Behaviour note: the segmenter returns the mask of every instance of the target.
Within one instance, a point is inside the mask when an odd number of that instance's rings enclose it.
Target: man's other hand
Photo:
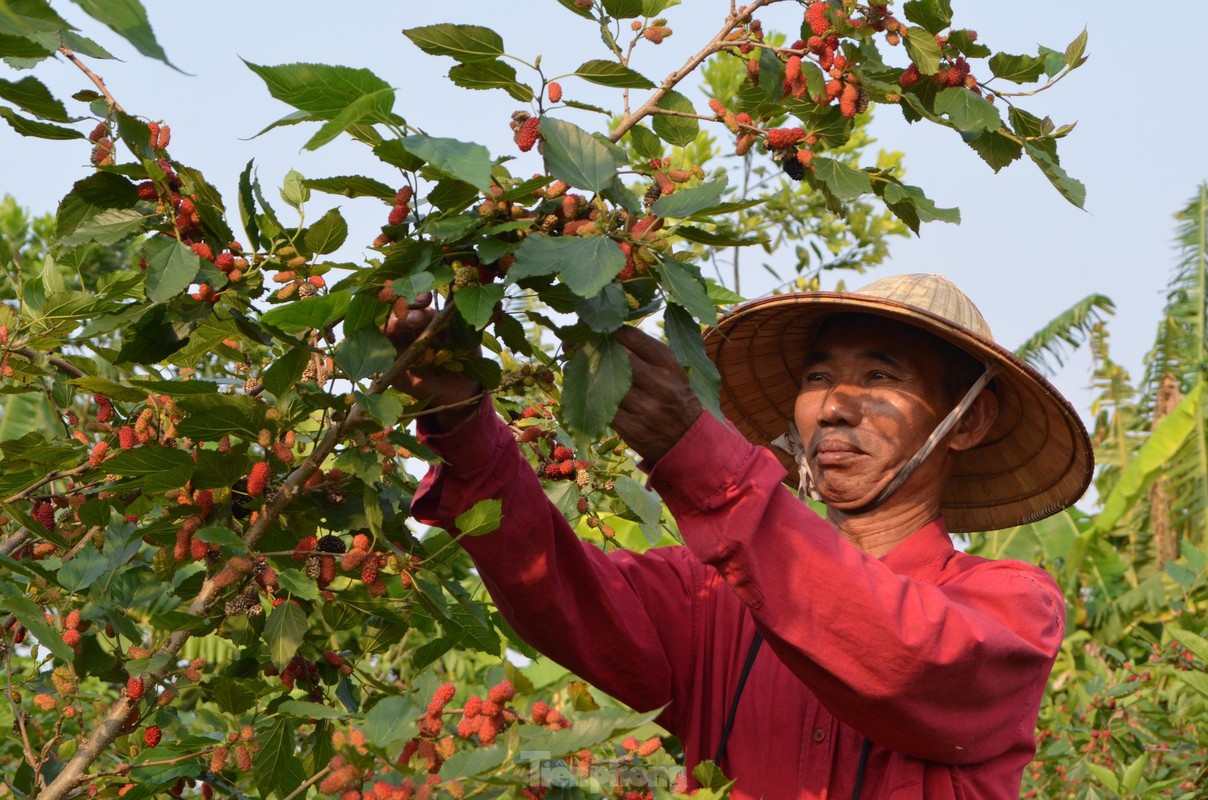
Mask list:
[[[687,375],[676,360],[672,351],[667,345],[632,326],[625,326],[615,332],[614,337],[627,351],[632,366],[633,382],[613,420],[613,427],[626,443],[644,459],[651,462],[657,461],[673,447],[703,411],[692,389]]]
[[[394,386],[432,409],[444,409],[434,412],[433,418],[441,431],[449,431],[473,415],[477,406],[471,400],[482,393],[482,387],[475,381],[463,375],[437,367],[425,367],[407,370],[395,381]],[[406,350],[427,327],[435,316],[435,311],[431,306],[431,293],[427,292],[410,302],[403,298],[397,300],[382,330],[400,353]]]

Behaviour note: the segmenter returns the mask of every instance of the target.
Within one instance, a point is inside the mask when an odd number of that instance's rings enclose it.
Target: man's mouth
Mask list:
[[[814,461],[819,466],[840,466],[849,462],[864,453],[855,444],[840,438],[827,438],[818,442],[814,449]]]

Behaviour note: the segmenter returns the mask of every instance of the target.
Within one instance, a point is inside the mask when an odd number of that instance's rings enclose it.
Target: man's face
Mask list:
[[[821,497],[836,509],[857,508],[872,499],[916,453],[952,405],[943,387],[944,362],[933,337],[911,326],[875,316],[845,315],[826,323],[809,356],[795,406],[795,421]],[[943,460],[938,453],[925,461],[896,495],[920,500],[918,492],[933,493],[938,508]]]

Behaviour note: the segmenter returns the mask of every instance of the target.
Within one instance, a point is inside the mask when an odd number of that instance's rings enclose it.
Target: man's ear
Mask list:
[[[963,451],[973,448],[985,438],[998,416],[999,407],[996,394],[991,390],[983,389],[976,397],[949,436],[949,448],[954,451]]]

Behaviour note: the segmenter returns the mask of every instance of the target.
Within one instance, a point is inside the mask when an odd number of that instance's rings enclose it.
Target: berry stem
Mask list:
[[[733,30],[743,24],[758,9],[784,0],[756,0],[745,7],[740,15],[733,1],[731,5],[731,11],[719,33],[697,53],[689,58],[681,67],[666,78],[658,89],[635,111],[627,115],[609,135],[610,141],[617,142],[635,125],[642,119],[654,113],[663,97],[715,53],[733,45],[724,38]]]
[[[86,75],[100,91],[111,108],[122,113],[126,113],[122,107],[108,90],[103,78],[95,73],[77,57],[72,49],[61,45],[58,49],[61,54],[70,61]]]

